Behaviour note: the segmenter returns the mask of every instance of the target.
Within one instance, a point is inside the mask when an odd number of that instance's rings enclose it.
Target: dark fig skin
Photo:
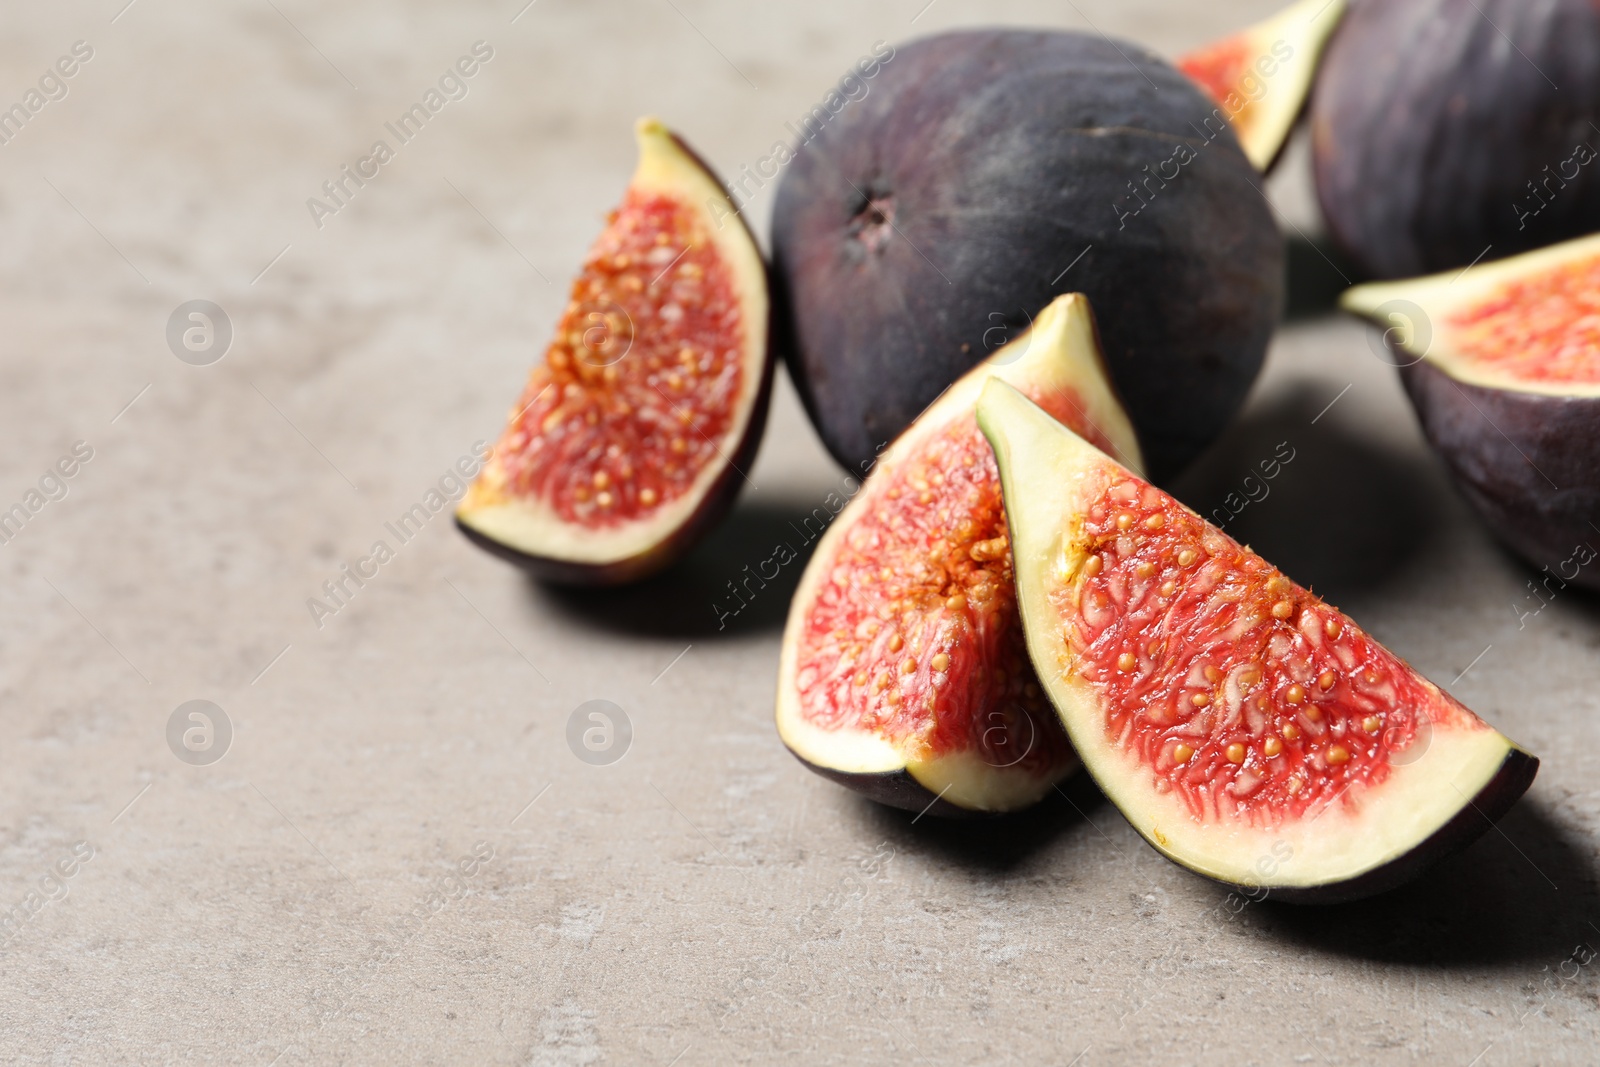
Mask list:
[[[1300,905],[1320,905],[1344,903],[1378,895],[1412,881],[1432,865],[1462,850],[1481,837],[1487,827],[1496,823],[1530,787],[1540,765],[1537,758],[1519,749],[1512,749],[1494,778],[1444,826],[1400,857],[1355,878],[1341,882],[1305,888],[1272,887],[1266,899]],[[1261,893],[1259,888],[1239,887],[1242,893]]]
[[[952,820],[977,820],[1004,817],[1009,812],[986,812],[965,808],[945,800],[926,788],[906,770],[878,773],[855,773],[842,771],[812,763],[790,749],[791,753],[805,766],[822,777],[853,791],[877,803],[901,810],[926,814]]]
[[[1434,273],[1543,246],[1600,229],[1600,135],[1590,124],[1600,113],[1600,8],[1588,0],[1558,0],[1534,5],[1518,0],[1357,0],[1334,35],[1318,74],[1311,105],[1314,171],[1321,209],[1335,244],[1370,277],[1397,278]],[[1588,162],[1575,149],[1588,145]]]
[[[1027,315],[1064,291],[1083,291],[1095,308],[1112,377],[1137,430],[1153,476],[1173,475],[1215,438],[1239,407],[1259,368],[1282,302],[1284,247],[1253,169],[1220,111],[1182,73],[1140,47],[1076,33],[979,30],[943,34],[901,46],[870,82],[868,95],[847,104],[799,149],[780,182],[773,214],[774,316],[791,376],[826,447],[841,464],[858,470],[965,370],[1027,327]]]
[[[1594,546],[1575,559],[1578,548],[1600,545],[1600,533],[1592,524],[1600,522],[1600,398],[1548,396],[1461,383],[1423,359],[1401,369],[1402,380],[1427,438],[1444,461],[1462,494],[1503,542],[1536,567],[1546,568],[1557,580],[1600,592],[1600,559]]]

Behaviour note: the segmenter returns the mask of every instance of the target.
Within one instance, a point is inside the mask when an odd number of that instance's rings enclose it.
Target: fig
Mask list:
[[[1137,831],[1164,855],[1196,873],[1261,894],[1299,902],[1334,902],[1382,892],[1477,837],[1529,787],[1538,762],[1370,637],[1347,617],[1068,429],[1004,382],[990,381],[980,397],[977,418],[996,455],[1012,543],[1019,606],[1031,658],[1086,770]]]
[[[1322,50],[1344,12],[1345,0],[1301,0],[1277,14],[1179,58],[1175,64],[1215,101],[1229,121],[1247,158],[1264,174],[1273,168],[1306,105]]]
[[[1544,246],[1600,229],[1600,168],[1593,164],[1600,138],[1591,124],[1600,98],[1600,7],[1588,0],[1385,0],[1355,3],[1328,47],[1313,90],[1311,116],[1315,185],[1329,232],[1336,245],[1369,277],[1392,279],[1437,272]]]
[[[1216,106],[1173,66],[1135,45],[1078,33],[971,30],[933,36],[900,47],[873,80],[870,93],[845,105],[799,149],[776,190],[772,227],[774,308],[780,347],[818,434],[837,461],[856,471],[956,378],[1026,326],[1026,318],[1063,291],[1083,291],[1095,308],[1109,368],[1156,477],[1171,475],[1214,438],[1236,410],[1260,367],[1282,298],[1284,247],[1253,169]]]
[[[997,470],[973,416],[982,383],[992,377],[1011,383],[1134,468],[1141,464],[1137,439],[1107,380],[1087,299],[1075,294],[1059,298],[1041,312],[1032,328],[962,376],[887,449],[821,539],[793,597],[784,638],[777,695],[777,728],[786,746],[809,768],[887,805],[950,816],[1018,810],[1038,801],[1079,764],[1028,663],[1016,602]]]
[[[457,525],[473,542],[547,580],[609,586],[638,579],[671,564],[727,514],[759,443],[771,390],[770,302],[764,262],[722,183],[688,146],[656,119],[637,123],[639,162],[623,199],[590,249],[542,362],[533,369],[497,444],[456,511]]]
[[[1600,237],[1587,237],[1458,272],[1354,287],[1340,299],[1344,309],[1375,320],[1382,327],[1425,435],[1445,463],[1462,494],[1505,545],[1547,573],[1542,583],[1552,596],[1551,579],[1600,591],[1600,566],[1592,566],[1600,538],[1600,400]]]

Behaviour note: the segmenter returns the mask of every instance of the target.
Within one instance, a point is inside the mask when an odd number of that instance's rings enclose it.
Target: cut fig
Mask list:
[[[1354,3],[1330,42],[1317,76],[1310,106],[1314,178],[1323,216],[1334,243],[1369,277],[1392,279],[1432,273],[1546,246],[1600,230],[1600,139],[1593,124],[1600,95],[1600,6],[1589,0],[1377,0]]]
[[[1106,377],[1088,301],[1074,294],[1059,298],[1040,314],[1031,329],[961,377],[889,447],[817,546],[792,601],[783,646],[777,696],[777,730],[788,748],[809,768],[887,805],[945,815],[1013,811],[1034,804],[1079,764],[1028,663],[1017,609],[997,470],[972,413],[982,385],[991,377],[1013,383],[1058,417],[1138,468],[1140,447]]]
[[[1272,170],[1306,105],[1322,50],[1344,12],[1346,0],[1301,0],[1277,14],[1225,38],[1180,57],[1175,64],[1216,102],[1230,122],[1246,156],[1262,173]]]
[[[1503,542],[1547,574],[1541,599],[1568,582],[1600,591],[1600,564],[1596,564],[1600,517],[1600,236],[1588,237],[1457,272],[1404,281],[1362,285],[1345,292],[1342,307],[1379,323],[1427,437],[1448,467],[1461,493]]]
[[[766,415],[773,371],[766,272],[755,242],[720,181],[692,151],[657,119],[637,123],[639,162],[626,194],[587,256],[543,362],[534,368],[494,451],[456,511],[457,524],[472,541],[546,579],[587,584],[618,584],[643,577],[672,563],[727,514],[757,448]]]
[[[1173,499],[1090,445],[1003,382],[989,382],[979,402],[978,421],[996,452],[1013,546],[1020,609],[1033,662],[1087,770],[1139,833],[1171,860],[1212,879],[1307,903],[1352,899],[1388,889],[1477,837],[1529,787],[1537,762],[1326,604]]]
[[[940,34],[899,46],[870,83],[870,93],[850,103],[805,141],[782,176],[772,208],[774,312],[784,357],[812,421],[828,450],[846,469],[860,470],[952,382],[1026,325],[1026,318],[1064,292],[1083,291],[1095,309],[1109,370],[1157,479],[1172,476],[1215,439],[1240,407],[1261,365],[1283,300],[1284,246],[1255,170],[1239,149],[1231,127],[1197,86],[1168,63],[1137,45],[1090,34],[984,29]]]

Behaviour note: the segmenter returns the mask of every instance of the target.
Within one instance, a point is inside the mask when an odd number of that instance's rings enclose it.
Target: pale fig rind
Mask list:
[[[1540,760],[1514,745],[1507,748],[1503,761],[1476,794],[1421,844],[1392,859],[1346,880],[1324,885],[1270,887],[1270,898],[1293,904],[1319,905],[1343,903],[1375,896],[1411,882],[1440,861],[1465,849],[1496,824],[1531,787],[1538,770]],[[1254,891],[1252,885],[1237,885],[1241,890]]]

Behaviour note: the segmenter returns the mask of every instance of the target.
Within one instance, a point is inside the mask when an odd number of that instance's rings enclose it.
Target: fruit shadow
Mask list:
[[[1305,388],[1290,390],[1244,415],[1189,469],[1167,487],[1175,496],[1324,598],[1336,603],[1353,593],[1379,586],[1411,560],[1428,552],[1447,489],[1434,467],[1348,431],[1334,419],[1315,420],[1327,403],[1326,397]]]
[[[902,851],[934,854],[940,861],[970,869],[999,874],[1018,869],[1065,834],[1079,832],[1086,824],[1093,835],[1093,813],[1108,802],[1086,773],[1074,775],[1030,809],[1012,814],[966,818],[940,818],[892,808],[857,797],[864,821],[878,834]]]
[[[1559,565],[1548,572],[1541,570],[1504,542],[1495,537],[1494,545],[1497,555],[1511,574],[1520,576],[1525,584],[1519,586],[1525,598],[1526,610],[1532,614],[1523,624],[1528,628],[1535,626],[1535,621],[1543,612],[1541,595],[1532,593],[1533,588],[1540,588],[1549,597],[1544,606],[1558,605],[1561,610],[1575,611],[1584,615],[1590,623],[1600,623],[1600,590],[1589,589],[1569,582],[1564,586],[1544,584],[1559,570]],[[1492,532],[1483,524],[1485,530],[1492,536]]]
[[[1474,968],[1485,964],[1543,962],[1553,970],[1580,943],[1600,946],[1600,930],[1590,923],[1596,915],[1596,872],[1591,859],[1592,847],[1568,834],[1536,799],[1525,798],[1469,848],[1436,864],[1411,883],[1367,900],[1328,906],[1303,906],[1266,900],[1255,910],[1257,924],[1269,933],[1313,950],[1372,961],[1449,968]]]
[[[553,585],[528,578],[529,594],[570,621],[632,636],[702,638],[742,636],[782,629],[793,594],[823,526],[817,515],[828,515],[825,509],[806,510],[802,504],[741,499],[726,519],[683,559],[662,573],[637,584],[611,590]]]
[[[1287,239],[1286,246],[1286,264],[1284,320],[1290,322],[1316,318],[1336,312],[1338,299],[1345,289],[1364,279],[1358,268],[1325,240],[1314,241],[1295,234]]]

